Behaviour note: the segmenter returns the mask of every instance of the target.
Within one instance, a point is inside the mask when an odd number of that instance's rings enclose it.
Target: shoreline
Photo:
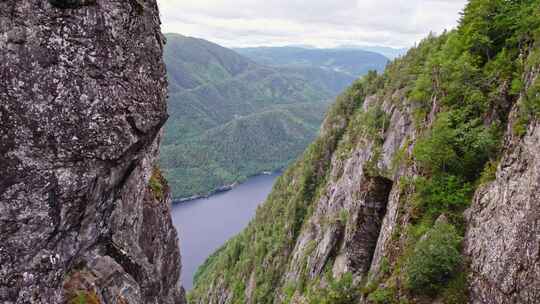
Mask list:
[[[267,176],[278,173],[282,172],[282,168],[274,171],[263,171],[257,174],[249,176],[242,182],[238,182],[238,181],[228,185],[224,185],[213,190],[206,194],[193,195],[193,196],[181,198],[172,198],[172,205],[180,204],[199,199],[205,199],[217,194],[227,192],[233,189],[241,184],[250,178],[264,175]]]

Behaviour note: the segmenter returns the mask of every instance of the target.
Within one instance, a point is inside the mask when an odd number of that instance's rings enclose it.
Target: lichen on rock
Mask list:
[[[156,1],[144,1],[145,9],[141,11],[130,1],[89,0],[73,1],[9,0],[0,2],[0,74],[3,81],[0,85],[0,221],[0,303],[63,303],[79,296],[102,303],[184,303],[180,279],[180,257],[177,234],[170,217],[170,196],[165,186],[157,197],[148,185],[157,160],[162,127],[167,118],[165,69],[162,57],[163,40]]]

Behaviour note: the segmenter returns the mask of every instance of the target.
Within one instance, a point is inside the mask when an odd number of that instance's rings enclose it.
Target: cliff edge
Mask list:
[[[180,279],[180,257],[177,234],[170,219],[170,196],[167,186],[156,165],[161,128],[167,118],[165,97],[167,89],[162,53],[164,44],[156,0],[111,1],[107,0],[10,0],[0,2],[0,79],[0,173],[0,303],[184,303]]]

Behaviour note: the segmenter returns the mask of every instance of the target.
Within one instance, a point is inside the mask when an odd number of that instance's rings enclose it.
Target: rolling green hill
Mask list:
[[[203,84],[219,82],[231,78],[248,70],[254,66],[254,64],[235,52],[230,52],[212,43],[205,40],[173,34],[166,34],[167,42],[164,52],[164,59],[168,68],[169,88],[171,92],[181,89],[193,89]]]
[[[180,198],[208,194],[215,189],[243,180],[249,176],[282,168],[295,158],[315,138],[329,101],[356,79],[351,74],[311,65],[287,65],[276,67],[259,64],[231,50],[204,40],[173,34],[166,34],[168,42],[164,52],[170,88],[168,104],[170,117],[166,125],[161,151],[161,165],[170,183],[174,198]],[[384,67],[385,60],[379,68]]]

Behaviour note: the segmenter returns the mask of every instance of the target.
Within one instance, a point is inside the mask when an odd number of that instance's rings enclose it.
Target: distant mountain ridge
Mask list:
[[[342,45],[337,47],[339,49],[357,49],[374,52],[381,54],[388,58],[392,60],[398,57],[405,55],[408,50],[408,48],[396,48],[380,46],[373,46],[351,45]]]
[[[205,40],[174,34],[166,34],[167,42],[164,52],[164,58],[167,66],[169,85],[168,109],[170,117],[166,125],[161,151],[161,165],[170,183],[174,198],[181,198],[208,194],[214,190],[239,181],[263,171],[272,171],[283,167],[293,160],[315,138],[329,101],[356,79],[349,73],[314,65],[291,65],[271,66],[258,63],[231,50]],[[366,68],[383,69],[387,59],[379,55],[378,65],[366,64]]]
[[[387,58],[379,53],[358,49],[337,48],[331,49],[308,48],[287,46],[288,47],[265,47],[237,48],[233,49],[240,54],[245,56],[258,63],[273,66],[305,66],[318,67],[348,74],[356,78],[367,73],[368,71],[373,70],[381,72],[389,61]]]

